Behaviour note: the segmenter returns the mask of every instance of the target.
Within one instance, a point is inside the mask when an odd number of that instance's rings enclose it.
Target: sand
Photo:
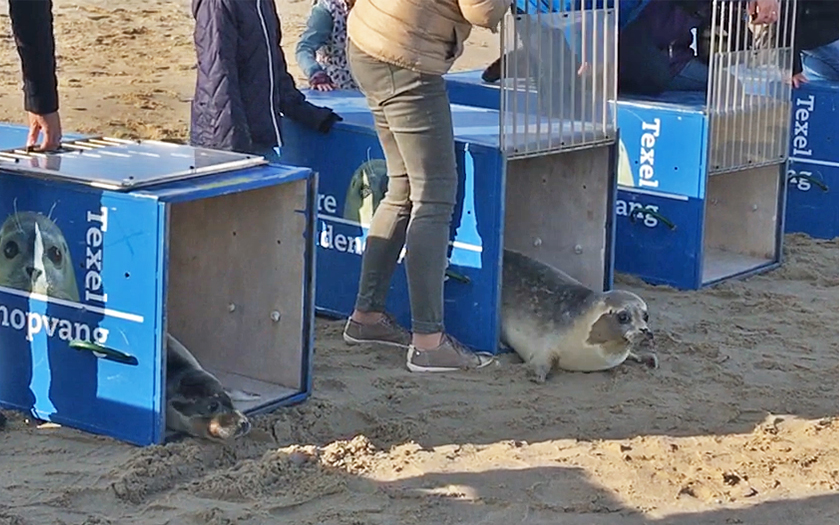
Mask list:
[[[475,374],[413,375],[405,370],[402,353],[374,348],[349,349],[340,341],[341,322],[318,320],[314,394],[308,402],[256,419],[257,431],[231,448],[190,440],[142,449],[67,428],[37,428],[14,413],[0,440],[0,524],[429,524],[724,524],[836,524],[838,516],[838,244],[794,235],[786,238],[786,263],[778,270],[697,292],[682,292],[621,277],[617,284],[649,300],[662,368],[653,372],[633,363],[600,374],[558,374],[542,387],[527,381],[523,367],[508,355],[498,367]],[[194,78],[191,18],[185,0],[120,2],[55,0],[63,120],[66,130],[135,137],[185,139]],[[19,69],[7,20],[2,20],[0,47],[0,120],[22,122]],[[294,77],[303,80],[291,55],[310,3],[280,1],[285,48]],[[476,30],[455,69],[481,67],[496,57],[496,36]]]

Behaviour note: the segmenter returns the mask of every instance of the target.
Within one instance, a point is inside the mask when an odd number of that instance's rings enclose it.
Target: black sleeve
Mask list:
[[[657,48],[653,42],[645,25],[638,20],[634,20],[619,32],[618,49],[618,89],[620,94],[631,94],[655,96],[664,92],[672,78],[669,66],[669,58],[667,53]]]
[[[57,86],[55,52],[55,44],[53,31],[52,0],[9,0],[9,15],[18,52],[21,60],[25,94],[24,107],[26,111],[38,114],[48,114],[59,110]]]
[[[336,121],[342,119],[329,108],[316,106],[307,101],[302,93],[296,86],[294,80],[288,71],[287,63],[279,40],[275,50],[278,54],[279,67],[277,72],[280,90],[280,110],[286,116],[312,129],[327,132]],[[278,35],[281,35],[281,26],[275,10],[277,22]]]

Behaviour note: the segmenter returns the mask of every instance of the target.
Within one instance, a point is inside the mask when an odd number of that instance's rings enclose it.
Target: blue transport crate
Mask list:
[[[310,169],[267,164],[263,158],[150,141],[124,141],[91,137],[65,142],[63,153],[42,155],[20,152],[20,129],[0,128],[0,155],[0,327],[0,405],[29,413],[38,418],[144,446],[165,441],[165,332],[175,335],[226,387],[254,393],[256,398],[238,405],[249,414],[304,400],[310,393],[314,311],[314,221],[318,182]],[[93,352],[78,342],[95,344]]]
[[[638,276],[650,283],[665,284],[684,289],[697,289],[720,281],[774,268],[781,262],[781,211],[784,205],[783,176],[779,164],[711,175],[707,166],[709,143],[709,119],[705,111],[705,92],[674,92],[651,98],[623,99],[614,105],[619,132],[619,147],[615,209],[615,270]],[[452,101],[484,108],[500,108],[499,87],[480,80],[481,71],[465,71],[446,75],[447,89]]]
[[[784,203],[784,175],[780,163],[710,175],[707,162],[709,145],[709,120],[704,108],[704,93],[667,93],[658,100],[619,100],[617,104],[617,120],[621,135],[618,174],[618,194],[616,206],[616,270],[638,276],[651,283],[669,285],[683,289],[697,289],[728,279],[744,276],[778,267],[781,260],[781,232]]]
[[[519,159],[507,159],[499,147],[499,110],[452,105],[459,180],[458,198],[452,221],[448,279],[445,283],[445,322],[447,330],[472,349],[498,353],[502,247],[516,249],[556,265],[594,288],[609,289],[612,285],[612,257],[615,147],[611,146]],[[344,317],[352,312],[357,292],[361,261],[370,219],[388,184],[383,154],[374,127],[372,115],[362,95],[354,91],[304,92],[309,102],[331,108],[344,118],[327,134],[318,133],[288,119],[283,120],[282,162],[309,167],[319,173],[316,310],[326,316]],[[401,323],[410,327],[410,310],[404,268],[401,259],[391,283],[387,307]]]
[[[805,233],[815,238],[831,239],[838,237],[840,186],[838,175],[838,83],[813,80],[793,90],[793,100],[789,158],[785,231]]]

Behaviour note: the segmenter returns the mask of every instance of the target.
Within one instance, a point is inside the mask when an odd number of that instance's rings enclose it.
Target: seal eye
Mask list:
[[[216,400],[212,400],[207,404],[207,409],[209,413],[216,413],[220,408],[220,403]]]
[[[6,243],[3,249],[4,256],[8,259],[12,259],[19,254],[19,249],[18,244],[14,241],[10,241]]]
[[[648,312],[644,312],[643,316],[643,320],[646,324],[649,320],[649,316]]]
[[[63,259],[62,252],[56,247],[51,247],[47,252],[47,256],[51,262],[55,265],[60,265]]]
[[[619,322],[619,323],[624,324],[628,323],[630,320],[630,316],[626,311],[622,311],[618,313],[617,318]]]

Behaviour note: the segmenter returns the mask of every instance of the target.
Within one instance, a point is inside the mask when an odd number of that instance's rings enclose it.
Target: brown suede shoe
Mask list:
[[[411,342],[411,336],[410,332],[401,326],[396,321],[390,314],[384,314],[384,317],[377,322],[372,324],[362,324],[348,318],[343,334],[343,338],[346,343],[350,345],[363,344],[381,344],[406,349],[408,348]]]
[[[492,354],[471,351],[451,336],[444,334],[442,342],[437,348],[423,351],[417,349],[412,345],[408,348],[407,359],[407,368],[413,372],[443,372],[474,369],[480,369],[494,362],[495,358]]]

